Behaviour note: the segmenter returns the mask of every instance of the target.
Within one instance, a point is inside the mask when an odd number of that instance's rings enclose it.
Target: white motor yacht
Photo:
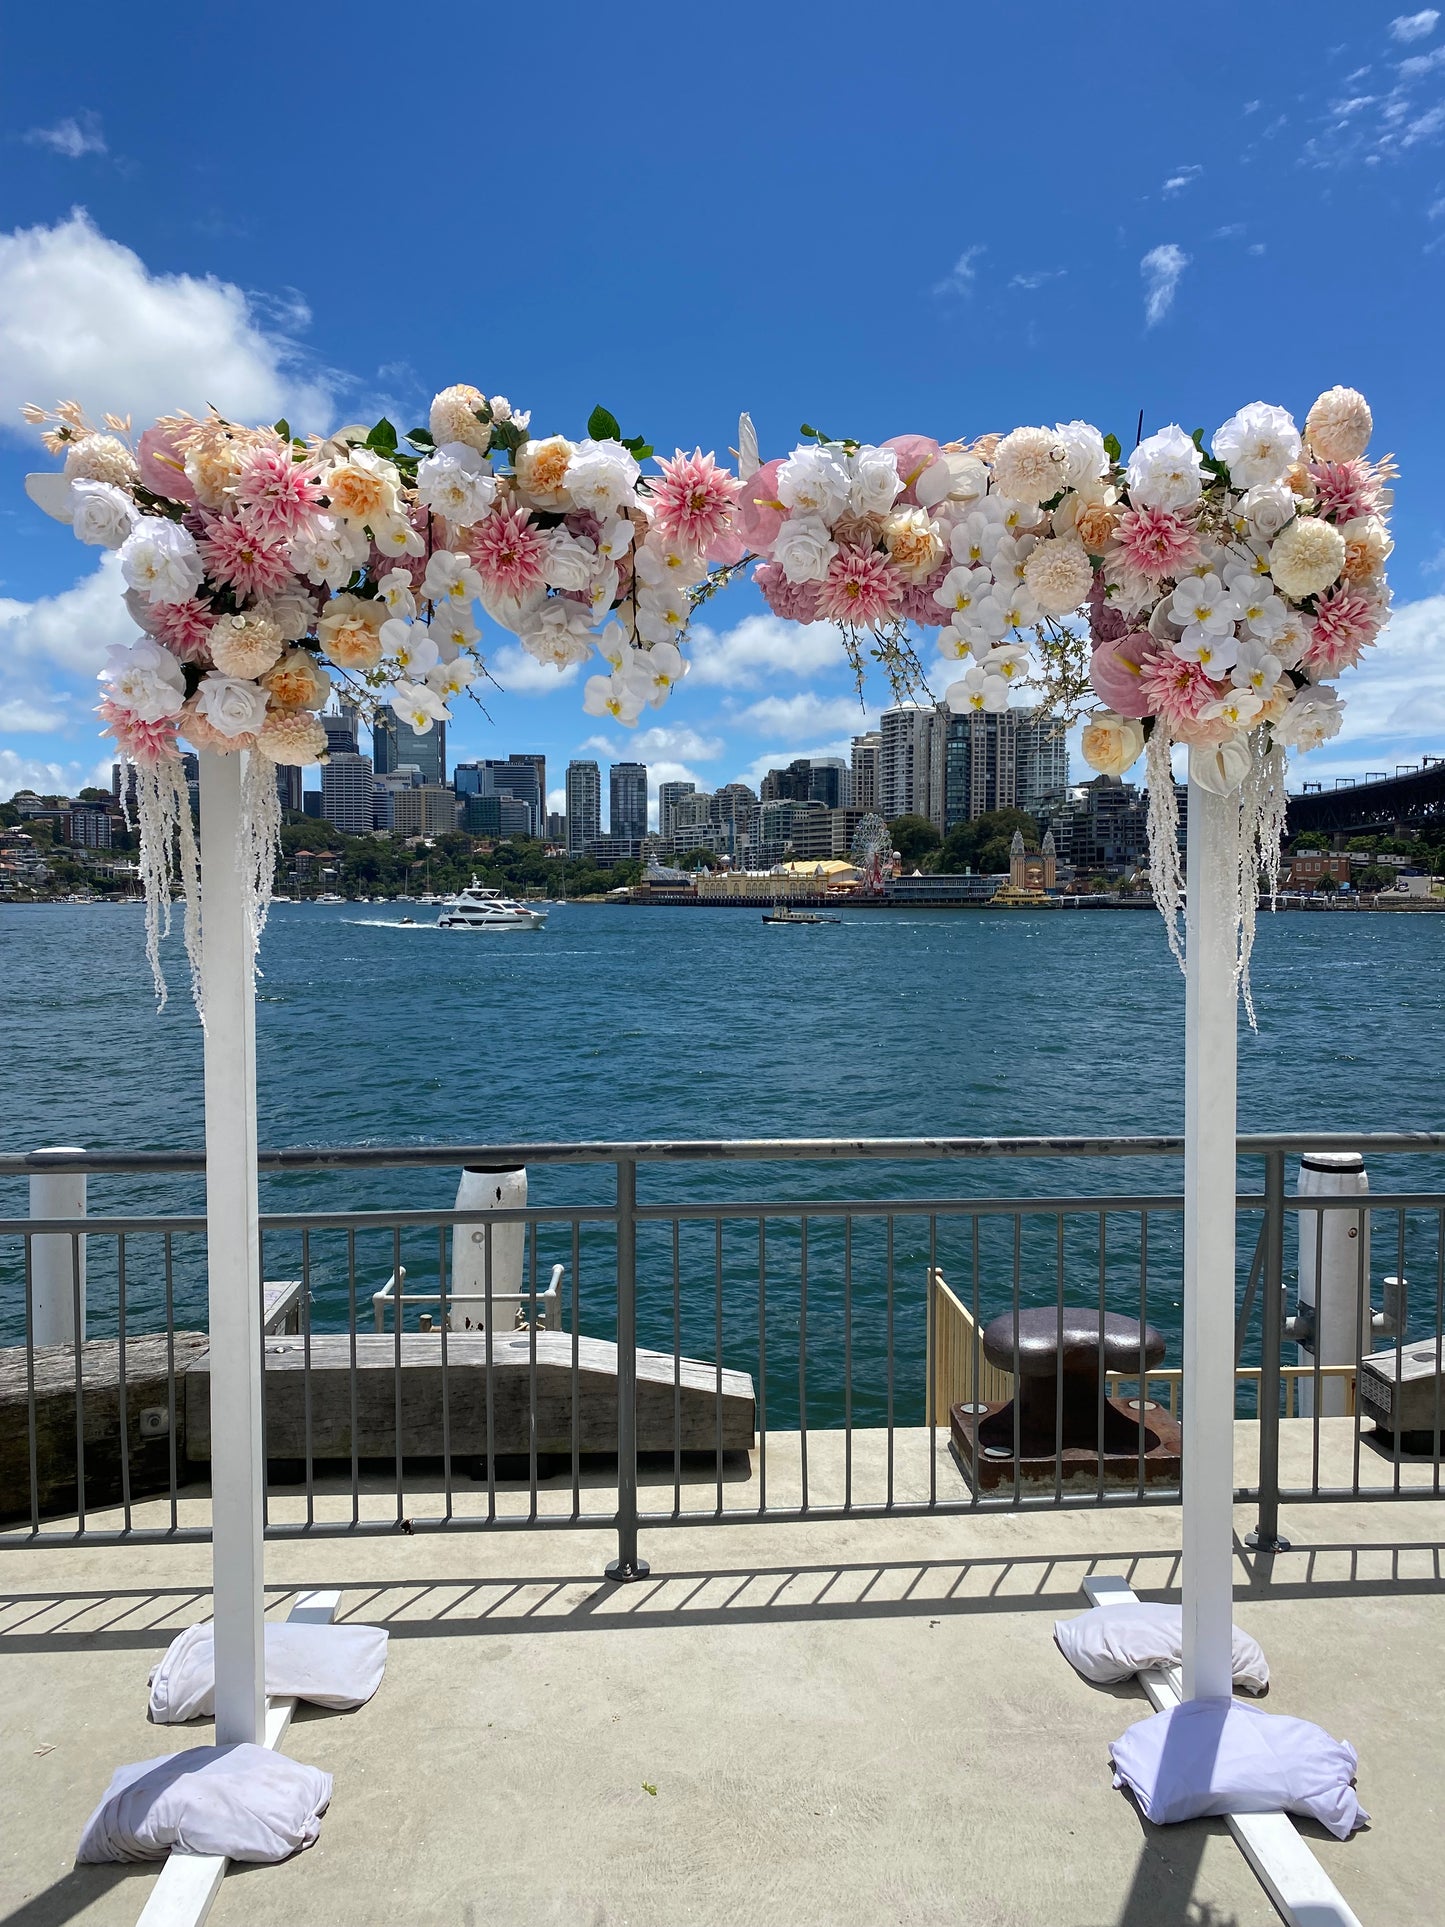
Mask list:
[[[546,912],[510,899],[497,889],[481,886],[475,879],[467,889],[444,902],[438,928],[466,928],[493,931],[541,929],[546,920]]]

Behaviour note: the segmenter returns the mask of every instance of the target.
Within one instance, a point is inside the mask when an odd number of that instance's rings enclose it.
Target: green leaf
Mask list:
[[[375,425],[367,435],[364,446],[378,451],[389,452],[397,447],[397,436],[395,428],[387,418],[383,417]]]
[[[478,420],[485,425],[490,425],[493,419],[491,407],[487,401],[484,400],[472,411]]]
[[[528,437],[527,431],[517,427],[515,423],[510,422],[494,424],[492,440],[493,444],[513,453]]]
[[[612,414],[599,404],[592,411],[588,419],[588,435],[595,440],[621,440],[620,425]]]
[[[291,430],[289,422],[283,417],[274,424],[275,432],[285,440],[289,441],[291,437]]]
[[[818,431],[808,424],[805,423],[800,426],[800,434],[805,437],[814,438],[818,436]]]
[[[622,444],[640,462],[654,455],[655,451],[653,446],[640,437],[632,437],[624,440]]]
[[[657,1788],[655,1784],[644,1782],[642,1784],[642,1790],[649,1795],[655,1798],[657,1795]]]
[[[1204,449],[1204,435],[1205,431],[1201,428],[1196,428],[1192,434],[1192,439],[1197,449],[1202,453]]]
[[[1116,463],[1121,459],[1122,449],[1118,438],[1111,434],[1104,438],[1104,451],[1111,461]]]
[[[419,428],[408,432],[406,439],[415,445],[430,448],[435,446],[434,439],[430,431],[424,428]]]

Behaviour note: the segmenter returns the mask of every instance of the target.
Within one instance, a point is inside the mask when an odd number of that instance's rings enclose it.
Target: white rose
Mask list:
[[[1066,487],[1077,489],[1100,480],[1109,465],[1102,435],[1096,427],[1079,419],[1066,424],[1056,424],[1055,433],[1067,452],[1064,479]]]
[[[818,517],[829,524],[840,515],[848,504],[851,483],[847,468],[837,454],[828,447],[803,446],[797,449],[781,464],[777,480],[778,498],[784,505],[805,517]]]
[[[566,470],[566,487],[577,507],[588,509],[604,520],[632,501],[640,474],[639,465],[631,453],[617,442],[586,439],[577,445]]]
[[[1112,711],[1105,710],[1094,713],[1086,724],[1081,737],[1081,752],[1090,766],[1101,773],[1113,777],[1121,777],[1138,759],[1145,747],[1145,738],[1141,723],[1135,719],[1123,717]]]
[[[857,515],[885,515],[891,508],[902,487],[902,482],[898,472],[896,452],[892,449],[868,445],[861,448],[847,461],[850,476],[849,505]]]
[[[203,580],[204,570],[194,539],[183,526],[160,517],[142,516],[120,548],[119,557],[123,578],[130,587],[145,594],[151,604],[185,602],[192,598]]]
[[[80,480],[71,484],[73,510],[72,525],[77,538],[90,545],[116,549],[125,542],[137,520],[137,512],[130,498],[117,486],[104,482]]]
[[[1254,485],[1241,497],[1238,506],[1251,536],[1258,540],[1269,541],[1294,517],[1298,505],[1291,491],[1279,482]]]
[[[538,662],[552,665],[560,671],[574,664],[585,662],[591,654],[591,640],[587,626],[587,614],[576,604],[560,598],[552,598],[526,618],[520,631],[521,646]]]
[[[419,464],[416,485],[418,499],[458,527],[472,526],[486,515],[496,497],[498,486],[487,461],[477,449],[461,443],[448,443]]]
[[[201,682],[196,699],[197,712],[220,734],[230,738],[257,732],[262,727],[268,703],[268,693],[253,681],[225,676],[212,670]]]
[[[790,582],[823,581],[832,560],[838,551],[825,523],[816,516],[805,516],[783,522],[774,542],[773,556]]]
[[[543,538],[543,578],[550,586],[565,591],[580,591],[588,586],[597,564],[596,551],[590,542],[574,536],[563,527],[551,529]]]
[[[1325,683],[1298,690],[1281,717],[1273,725],[1274,738],[1286,746],[1308,752],[1338,734],[1342,726],[1343,706],[1334,688]]]
[[[1177,425],[1170,425],[1138,444],[1131,457],[1125,474],[1131,505],[1178,510],[1192,506],[1202,494],[1202,456],[1191,438]]]
[[[1292,418],[1282,407],[1255,401],[1236,413],[1216,431],[1211,445],[1215,457],[1229,468],[1232,483],[1244,490],[1282,481],[1301,453],[1301,436]]]
[[[167,650],[149,638],[141,638],[131,645],[110,645],[101,678],[109,687],[109,699],[147,723],[178,714],[184,701],[185,680],[179,661]]]

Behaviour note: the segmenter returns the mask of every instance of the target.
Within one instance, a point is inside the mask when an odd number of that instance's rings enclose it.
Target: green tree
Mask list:
[[[1305,831],[1296,838],[1292,846],[1292,853],[1312,851],[1329,851],[1332,847],[1329,835],[1319,831]]]
[[[684,870],[695,870],[703,868],[715,868],[718,860],[716,853],[709,849],[695,849],[683,853],[675,859],[675,866]]]
[[[1315,886],[1315,894],[1331,895],[1338,892],[1339,886],[1336,880],[1329,876],[1322,876]]]
[[[942,837],[935,825],[926,818],[916,815],[906,815],[889,822],[888,827],[893,846],[905,867],[914,866],[942,844]]]
[[[1016,809],[1006,808],[985,813],[953,829],[941,847],[934,868],[947,874],[971,870],[978,873],[997,873],[1008,869],[1013,835],[1022,832],[1026,849],[1037,852],[1040,844],[1038,824],[1030,814]]]
[[[1395,872],[1381,865],[1370,865],[1359,872],[1356,881],[1359,889],[1365,892],[1374,893],[1391,888],[1395,879]]]

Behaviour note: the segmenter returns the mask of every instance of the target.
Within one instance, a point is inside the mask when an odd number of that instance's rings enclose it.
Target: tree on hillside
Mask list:
[[[893,846],[905,868],[917,865],[923,857],[940,846],[942,838],[936,826],[926,818],[916,815],[906,815],[889,822],[888,828]]]
[[[1022,832],[1026,849],[1037,852],[1040,845],[1038,824],[1032,816],[1018,809],[1005,808],[984,813],[968,822],[955,827],[943,843],[933,867],[940,871],[954,874],[970,870],[979,873],[997,873],[1009,869],[1013,834]]]
[[[1291,848],[1293,853],[1316,851],[1328,852],[1331,848],[1331,840],[1326,833],[1318,831],[1305,831],[1295,838]]]

